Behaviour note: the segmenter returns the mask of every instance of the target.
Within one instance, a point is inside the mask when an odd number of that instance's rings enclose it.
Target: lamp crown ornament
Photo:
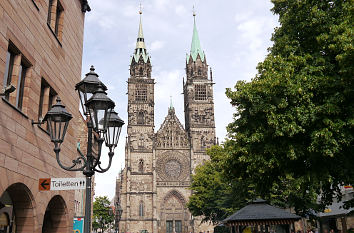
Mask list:
[[[75,89],[78,92],[80,100],[82,110],[84,115],[88,116],[89,114],[88,110],[85,105],[90,98],[97,90],[100,85],[105,92],[108,88],[99,80],[99,76],[95,71],[94,65],[90,67],[90,72],[88,72],[85,76],[85,78],[75,85]]]
[[[46,121],[50,116],[54,116],[53,120],[57,120],[58,121],[61,119],[65,120],[69,120],[68,121],[72,119],[72,115],[68,112],[63,104],[62,105],[61,99],[62,98],[58,97],[56,99],[56,104],[52,106],[52,108],[48,111],[43,120]],[[59,118],[60,116],[60,119]]]

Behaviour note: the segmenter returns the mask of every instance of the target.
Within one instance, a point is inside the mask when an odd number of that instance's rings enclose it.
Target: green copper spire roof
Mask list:
[[[198,55],[198,53],[202,61],[204,61],[205,57],[204,51],[201,49],[200,42],[196,25],[195,17],[196,15],[193,11],[194,21],[193,35],[192,39],[190,55],[191,56],[193,61],[196,61]],[[187,56],[187,61],[189,61],[188,57]]]
[[[139,29],[138,33],[138,37],[137,39],[135,51],[132,57],[133,60],[134,58],[135,62],[138,62],[140,57],[141,55],[143,59],[145,63],[146,63],[149,58],[149,56],[147,52],[146,53],[146,48],[144,40],[142,25],[142,16],[141,18],[142,13],[141,8],[139,12],[140,16]]]

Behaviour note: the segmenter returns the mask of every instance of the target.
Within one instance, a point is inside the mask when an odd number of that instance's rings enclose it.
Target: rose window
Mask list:
[[[176,160],[169,160],[165,165],[165,172],[168,177],[173,178],[178,178],[180,176],[181,172],[181,164]]]

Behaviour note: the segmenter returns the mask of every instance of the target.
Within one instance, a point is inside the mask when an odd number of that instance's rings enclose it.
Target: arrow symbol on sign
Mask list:
[[[43,183],[42,181],[41,185],[44,190],[47,190],[47,187],[46,186],[51,184],[47,183],[46,184],[47,180],[43,180]],[[49,189],[49,188],[48,187],[48,189]]]

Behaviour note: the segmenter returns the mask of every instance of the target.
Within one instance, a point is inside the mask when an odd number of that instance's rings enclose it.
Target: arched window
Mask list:
[[[142,111],[138,113],[137,116],[137,124],[142,125],[145,123],[144,120],[144,114]]]
[[[144,163],[143,159],[140,159],[139,162],[138,167],[138,171],[142,173],[144,170]]]
[[[142,76],[143,74],[143,68],[141,66],[139,70],[139,75]]]
[[[201,139],[201,147],[204,148],[206,147],[206,140],[204,136],[202,136]]]
[[[139,205],[139,216],[142,217],[144,216],[144,205],[142,200]]]
[[[198,75],[201,75],[201,69],[199,67],[198,71]]]

